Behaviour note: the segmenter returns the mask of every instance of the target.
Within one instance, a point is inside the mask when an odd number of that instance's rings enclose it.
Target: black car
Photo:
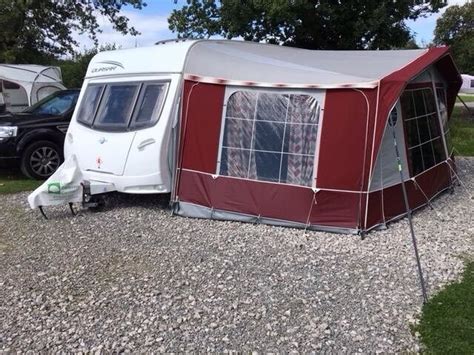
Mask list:
[[[34,179],[45,179],[52,175],[63,161],[63,146],[66,132],[79,95],[79,89],[70,89],[56,92],[20,113],[9,113],[0,115],[0,167],[7,167],[19,166],[24,174]]]

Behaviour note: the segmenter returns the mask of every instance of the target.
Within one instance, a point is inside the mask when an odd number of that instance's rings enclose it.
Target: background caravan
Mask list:
[[[469,94],[474,94],[474,76],[466,74],[461,74],[461,75],[463,82],[460,91],[460,93]]]
[[[56,67],[35,65],[26,65],[0,64],[0,93],[3,98],[7,110],[11,112],[19,112],[57,91],[66,89],[62,83],[62,76],[60,68]]]
[[[447,48],[392,51],[314,51],[239,41],[203,41],[166,41],[151,47],[98,53],[91,62],[65,142],[66,165],[75,167],[75,176],[95,193],[114,191],[129,193],[170,193],[173,212],[183,216],[244,221],[349,233],[362,233],[406,214],[402,192],[402,178],[407,188],[410,208],[422,207],[432,198],[452,186],[455,176],[447,123],[462,81]],[[29,198],[32,208],[45,203],[34,192]],[[399,148],[401,175],[398,167],[393,135]]]

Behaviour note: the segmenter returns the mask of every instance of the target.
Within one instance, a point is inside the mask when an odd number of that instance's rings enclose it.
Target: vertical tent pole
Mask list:
[[[423,303],[426,303],[428,299],[420,260],[416,239],[413,226],[412,217],[412,212],[409,205],[407,193],[405,183],[403,177],[401,160],[397,143],[395,127],[395,123],[392,118],[392,116],[390,113],[389,119],[389,123],[392,129],[393,140],[395,149],[402,188],[405,206],[409,223],[413,246],[415,254],[421,287],[422,295],[423,299]]]

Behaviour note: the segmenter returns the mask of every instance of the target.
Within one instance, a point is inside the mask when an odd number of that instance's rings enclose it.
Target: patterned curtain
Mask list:
[[[226,118],[226,125],[224,135],[224,146],[226,147],[222,154],[226,154],[225,161],[227,166],[221,166],[221,174],[226,167],[228,176],[247,178],[256,178],[255,159],[251,159],[250,152],[253,132],[255,108],[257,103],[257,93],[251,92],[242,92],[240,91],[233,94],[229,99],[227,103]]]
[[[289,134],[288,165],[288,169],[287,182],[294,184],[306,186],[311,186],[314,166],[314,156],[316,147],[318,116],[317,102],[313,97],[306,95],[291,95],[290,104],[288,115],[287,134]]]

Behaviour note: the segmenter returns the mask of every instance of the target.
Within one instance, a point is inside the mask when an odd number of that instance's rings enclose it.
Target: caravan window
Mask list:
[[[117,85],[108,85],[104,93],[101,104],[94,123],[94,127],[102,128],[100,127],[120,128],[127,127],[130,116],[136,97],[135,97],[138,90],[138,85],[128,84],[121,84]]]
[[[78,121],[87,125],[91,125],[94,119],[97,108],[104,86],[105,85],[89,85],[86,90],[82,99],[80,107],[77,114],[77,119]]]
[[[168,86],[168,82],[120,82],[122,83],[100,84],[90,84],[86,89],[77,114],[77,121],[90,127],[106,131],[125,131],[144,128],[153,126],[158,122],[165,99]]]
[[[401,97],[401,101],[407,140],[408,159],[411,173],[414,176],[428,169],[446,159],[439,121],[437,111],[435,97],[432,88],[418,88],[405,90]]]
[[[156,83],[149,83],[143,85],[142,89],[141,89],[134,115],[133,121],[134,127],[148,127],[154,125],[158,120],[160,115],[160,111],[164,101],[167,85]]]
[[[317,100],[313,96],[302,94],[282,94],[252,91],[238,91],[231,95],[227,101],[219,166],[219,174],[224,175],[266,181],[295,184],[305,186],[312,186],[314,165],[319,118],[319,108]]]

